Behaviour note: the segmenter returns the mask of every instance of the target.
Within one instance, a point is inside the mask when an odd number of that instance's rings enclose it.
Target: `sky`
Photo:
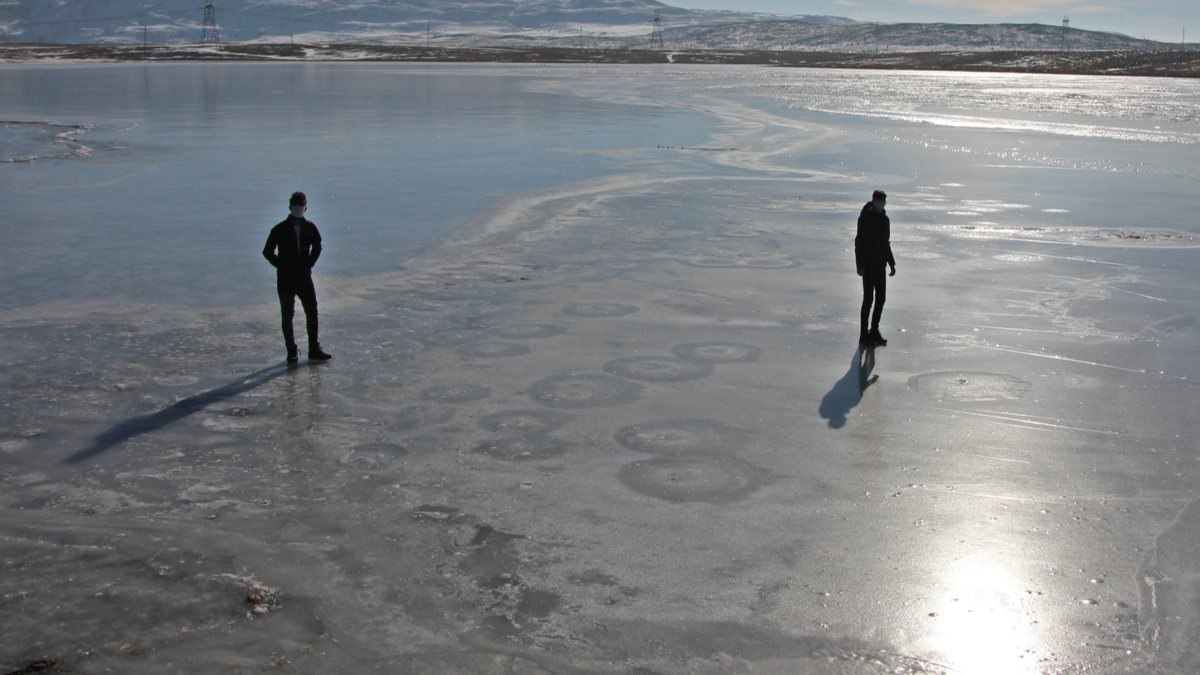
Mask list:
[[[1061,26],[1064,17],[1068,17],[1072,28],[1123,33],[1129,36],[1178,43],[1186,36],[1187,42],[1200,42],[1200,0],[661,0],[665,4],[684,8],[767,12],[776,14],[815,15],[830,15],[871,22],[1040,23]]]

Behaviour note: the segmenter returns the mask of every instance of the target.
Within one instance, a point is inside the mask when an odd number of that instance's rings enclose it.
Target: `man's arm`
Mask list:
[[[276,236],[276,230],[272,229],[267,239],[262,253],[265,259],[275,268],[279,268],[279,258],[275,252],[277,247]]]
[[[314,267],[322,251],[322,239],[318,229],[314,225],[311,227],[312,241],[308,262],[308,266],[310,269]]]

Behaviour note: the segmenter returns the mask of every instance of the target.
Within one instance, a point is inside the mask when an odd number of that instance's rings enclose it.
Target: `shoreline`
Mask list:
[[[784,67],[1022,73],[1200,78],[1200,51],[1106,52],[1037,51],[861,53],[736,50],[642,50],[547,47],[473,47],[451,48],[340,43],[336,44],[263,44],[185,45],[20,44],[0,45],[0,64],[50,60],[115,61],[285,61],[442,62],[572,64],[640,64],[769,65]]]

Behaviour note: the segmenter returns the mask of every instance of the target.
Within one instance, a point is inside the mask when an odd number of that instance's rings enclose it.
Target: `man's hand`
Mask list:
[[[895,276],[896,274],[896,268],[894,264],[892,264],[891,266],[890,264],[890,269],[889,276]]]
[[[863,270],[860,266],[856,271],[857,271],[857,275],[861,277],[863,276]]]

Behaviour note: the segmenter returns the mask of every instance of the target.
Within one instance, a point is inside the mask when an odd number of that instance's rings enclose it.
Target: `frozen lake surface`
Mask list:
[[[168,64],[164,65],[0,65],[0,535],[0,673],[49,658],[70,672],[527,673],[1191,673],[1200,668],[1200,480],[1196,436],[1199,224],[1195,220],[1200,83],[1180,80],[688,67]],[[327,247],[316,271],[328,365],[284,365],[271,270],[258,253],[293,189],[305,189]],[[859,290],[852,254],[855,215],[876,187],[888,190],[897,264],[882,328],[891,345],[865,354],[856,349]]]

